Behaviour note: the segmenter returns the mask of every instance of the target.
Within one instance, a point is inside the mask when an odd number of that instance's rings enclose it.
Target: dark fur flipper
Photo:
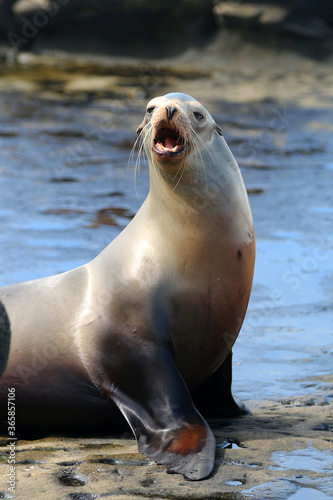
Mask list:
[[[236,402],[231,392],[232,376],[232,352],[230,352],[226,359],[214,374],[201,386],[192,393],[192,397],[195,405],[205,418],[232,418],[240,416],[249,412],[242,402]]]
[[[209,476],[214,466],[216,445],[214,436],[210,428],[194,406],[188,390],[171,353],[167,346],[154,346],[153,350],[138,347],[136,356],[132,353],[125,358],[129,360],[117,373],[116,381],[109,396],[117,405],[129,423],[137,439],[139,451],[143,453],[149,458],[166,466],[169,473],[180,473],[188,480],[200,480]]]
[[[1,301],[0,302],[0,376],[3,374],[6,368],[9,354],[10,342],[11,332],[9,319],[6,311]]]
[[[139,451],[158,463],[165,465],[169,473],[179,473],[189,480],[201,480],[207,478],[211,473],[214,465],[216,442],[211,430],[206,423],[203,421],[194,425],[189,425],[173,430],[171,429],[158,432],[140,433],[138,437],[138,447]]]

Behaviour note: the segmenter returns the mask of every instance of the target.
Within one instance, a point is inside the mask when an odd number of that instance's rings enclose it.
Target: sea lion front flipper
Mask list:
[[[203,415],[207,418],[230,418],[239,416],[243,414],[249,413],[249,411],[242,402],[235,400],[231,392],[232,376],[232,350],[221,365],[207,381],[192,393],[193,400],[196,406]]]
[[[216,444],[214,436],[210,428],[194,406],[187,388],[176,365],[171,352],[167,347],[160,348],[155,344],[140,344],[134,351],[127,352],[127,362],[118,367],[116,376],[110,377],[114,381],[109,388],[109,398],[115,402],[129,423],[137,439],[139,451],[158,463],[166,466],[168,472],[183,474],[188,480],[199,480],[209,476],[214,466]],[[102,390],[105,394],[106,384]]]

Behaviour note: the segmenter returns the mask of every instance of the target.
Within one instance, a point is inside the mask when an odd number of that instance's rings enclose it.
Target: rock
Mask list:
[[[231,2],[226,0],[222,0],[214,6],[213,11],[220,26],[226,26],[230,28],[243,29],[259,30],[275,28],[277,34],[286,33],[308,38],[321,39],[333,35],[333,4],[328,0],[295,0],[293,3],[287,0],[265,1],[259,2],[255,0],[241,1],[237,1]]]
[[[183,52],[192,47],[199,48],[211,42],[218,32],[234,30],[242,35],[251,33],[254,41],[259,44],[266,40],[274,39],[279,45],[284,39],[301,40],[311,40],[314,44],[333,39],[333,3],[329,0],[223,0],[211,2],[204,0],[181,0],[173,3],[171,9],[169,0],[157,0],[153,2],[146,0],[64,0],[0,0],[0,37],[16,51],[29,50],[40,53],[52,50],[94,54],[99,53],[122,56],[159,58],[172,56]],[[294,49],[298,47],[298,42],[291,45]],[[330,51],[330,46],[325,50]]]
[[[0,38],[5,38],[9,31],[16,30],[18,27],[15,20],[13,11],[12,7],[16,0],[0,0]]]
[[[214,6],[213,11],[220,25],[226,24],[229,26],[250,27],[254,27],[260,24],[276,24],[281,23],[287,14],[287,9],[283,7],[277,6],[250,3],[238,2],[233,3],[227,2],[222,2]]]
[[[106,2],[101,0],[19,0],[13,7],[20,28],[12,33],[9,42],[20,50],[28,47],[37,51],[52,49],[94,53],[98,52],[132,56],[159,56],[179,53],[189,46],[199,44],[216,30],[216,26],[210,4],[204,0],[180,0],[170,8],[169,0],[159,0],[153,3],[148,0],[126,0],[121,2],[114,0]]]

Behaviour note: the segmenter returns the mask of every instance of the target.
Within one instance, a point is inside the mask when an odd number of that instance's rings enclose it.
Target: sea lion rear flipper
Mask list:
[[[249,411],[242,402],[235,400],[231,392],[232,376],[232,350],[222,364],[206,382],[192,393],[193,400],[196,406],[203,415],[207,418],[229,418],[236,417],[250,412]]]
[[[139,451],[158,463],[166,466],[168,472],[183,474],[185,478],[192,480],[199,480],[209,476],[214,466],[216,444],[214,436],[208,425],[194,406],[187,388],[178,370],[171,352],[167,348],[159,349],[155,346],[144,347],[140,346],[139,352],[129,354],[129,362],[122,366],[117,371],[116,381],[111,390],[109,396],[117,405],[129,423],[137,439]]]
[[[6,311],[1,301],[0,302],[0,377],[4,373],[7,363],[9,354],[10,340],[11,333],[10,328],[10,324],[8,316]]]

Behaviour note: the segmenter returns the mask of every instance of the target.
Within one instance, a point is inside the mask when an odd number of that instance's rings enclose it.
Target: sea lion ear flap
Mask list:
[[[223,133],[221,127],[219,126],[215,123],[214,124],[214,128],[220,136],[223,136]]]

